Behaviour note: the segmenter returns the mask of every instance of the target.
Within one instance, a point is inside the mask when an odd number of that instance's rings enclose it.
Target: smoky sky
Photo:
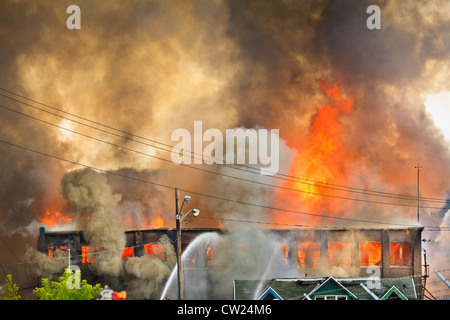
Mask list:
[[[339,137],[342,147],[334,161],[345,179],[334,182],[397,193],[414,194],[416,189],[414,165],[420,162],[424,168],[421,182],[423,195],[446,198],[450,188],[450,148],[425,110],[423,94],[450,90],[448,71],[450,50],[448,6],[439,1],[416,2],[404,1],[139,1],[76,1],[81,10],[81,30],[70,30],[66,28],[67,8],[73,1],[1,1],[0,6],[0,87],[22,94],[35,100],[134,134],[170,144],[170,133],[178,127],[193,130],[193,120],[202,120],[204,127],[223,129],[236,127],[278,129],[284,142],[281,163],[288,164],[296,151],[300,155],[302,142],[306,140],[318,106],[329,103],[319,86],[319,81],[338,82],[342,93],[356,97],[353,111],[340,118],[342,129]],[[0,108],[0,139],[94,167],[125,173],[199,192],[214,192],[221,196],[269,205],[274,199],[270,190],[208,174],[194,172],[69,133]],[[62,176],[77,166],[0,143],[0,217],[2,233],[16,237],[26,231],[27,242],[34,247],[38,230],[30,224],[47,208],[65,207],[61,187]],[[114,192],[122,195],[122,209],[128,204],[142,202],[145,213],[163,207],[162,214],[169,221],[174,203],[170,192],[109,176]],[[169,158],[163,151],[72,123],[73,130],[147,153]],[[195,205],[202,204],[211,217],[219,213],[235,214],[241,207],[197,197]],[[62,118],[40,112],[0,96],[0,104],[19,110],[59,125],[65,125]],[[374,3],[381,8],[381,30],[368,30],[366,8]],[[362,209],[364,217],[391,209],[356,205],[350,216],[357,216]],[[424,219],[439,224],[444,216],[425,209]],[[18,253],[25,252],[21,245],[11,245]],[[222,173],[222,168],[208,168]]]

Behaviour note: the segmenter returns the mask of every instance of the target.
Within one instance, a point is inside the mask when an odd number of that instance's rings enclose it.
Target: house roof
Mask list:
[[[308,296],[312,296],[318,294],[322,294],[327,295],[344,293],[354,299],[357,299],[357,297],[338,281],[334,278],[331,276],[324,281],[309,293]]]
[[[276,299],[279,300],[283,300],[282,298],[273,288],[269,287],[258,297],[257,301],[258,300],[264,300],[266,297],[271,296]]]
[[[312,298],[315,294],[320,295],[333,294],[338,295],[344,292],[353,299],[370,300],[374,299],[374,295],[381,299],[389,297],[392,292],[400,293],[407,299],[416,299],[417,297],[414,283],[412,278],[381,278],[378,286],[373,287],[369,283],[374,279],[368,278],[343,278],[324,277],[320,278],[287,278],[263,280],[234,280],[234,299],[239,300],[250,300],[260,298],[270,288],[278,294],[283,300],[301,300],[306,299],[306,295]],[[370,289],[371,293],[364,288],[361,283]],[[330,286],[331,283],[335,286]]]
[[[392,286],[381,298],[381,300],[384,300],[389,298],[392,294],[396,294],[399,298],[403,300],[407,300],[407,298],[396,286]]]

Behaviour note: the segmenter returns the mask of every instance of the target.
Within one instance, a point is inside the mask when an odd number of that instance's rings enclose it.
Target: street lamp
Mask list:
[[[178,211],[179,203],[179,192],[178,188],[175,189],[176,205],[176,221],[177,243],[177,258],[178,280],[178,299],[181,300],[183,299],[183,292],[182,269],[182,265],[181,256],[182,258],[181,250],[182,252],[181,243],[181,222],[191,211],[194,216],[198,216],[200,211],[194,207],[183,215],[182,210],[184,203],[191,201],[191,197],[187,195],[184,197],[183,202],[180,209]]]

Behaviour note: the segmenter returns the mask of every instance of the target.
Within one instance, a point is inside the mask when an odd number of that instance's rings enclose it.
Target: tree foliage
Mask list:
[[[12,281],[12,275],[8,274],[5,278],[6,285],[6,289],[5,289],[1,291],[1,295],[3,300],[20,300],[21,296],[17,293],[19,292],[19,287],[15,284]]]
[[[33,292],[39,300],[91,300],[99,295],[102,288],[99,283],[94,286],[88,284],[86,280],[82,280],[78,287],[73,285],[73,279],[80,279],[80,271],[75,269],[75,275],[68,269],[66,269],[64,275],[59,278],[59,282],[50,282],[47,278],[42,279],[42,287],[36,288]]]

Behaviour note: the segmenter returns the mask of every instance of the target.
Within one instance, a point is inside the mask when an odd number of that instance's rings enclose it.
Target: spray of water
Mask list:
[[[262,287],[263,284],[265,279],[267,279],[268,274],[272,267],[274,261],[277,256],[279,257],[279,252],[277,248],[274,248],[272,255],[268,264],[261,278],[259,279],[261,279],[258,284],[257,288],[254,293],[254,295],[252,299],[255,300],[257,299],[263,288]]]
[[[217,233],[209,232],[198,236],[190,243],[182,254],[182,265],[185,265],[191,257],[196,257],[207,251],[206,248],[214,244],[220,236]],[[188,298],[194,298],[198,299],[205,294],[207,281],[205,272],[197,272],[191,277],[188,276],[192,273],[187,273],[183,270],[185,275],[184,280],[184,287],[189,294]],[[175,265],[167,281],[160,297],[160,299],[164,299],[166,297],[172,298],[177,296],[177,265]]]

